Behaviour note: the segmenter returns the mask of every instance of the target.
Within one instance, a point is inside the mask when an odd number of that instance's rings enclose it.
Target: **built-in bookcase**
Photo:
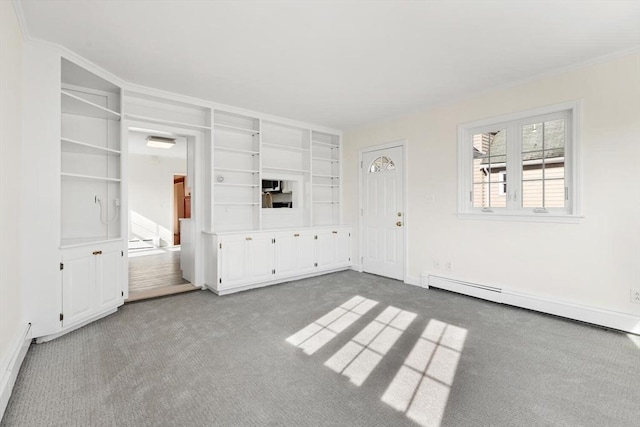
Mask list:
[[[338,224],[340,220],[341,171],[340,164],[340,153],[339,136],[313,131],[311,144],[312,148],[311,153],[312,165],[313,173],[312,177],[313,211],[313,225],[317,226]]]
[[[340,164],[339,135],[312,131],[311,129],[264,119],[219,110],[215,110],[213,116],[213,165],[211,178],[213,189],[213,232],[224,232],[309,227],[315,225],[340,225]],[[277,182],[287,187],[286,191],[272,193],[263,190],[263,182]],[[282,203],[277,197],[281,197],[292,207],[282,208],[269,208],[269,202]]]
[[[61,64],[61,134],[60,145],[61,167],[60,171],[61,189],[61,247],[120,238],[121,157],[120,150],[121,89],[108,81],[63,58]]]
[[[214,111],[213,190],[213,229],[229,231],[258,229],[260,220],[260,204],[261,192],[259,176],[260,168],[260,119],[219,111]]]

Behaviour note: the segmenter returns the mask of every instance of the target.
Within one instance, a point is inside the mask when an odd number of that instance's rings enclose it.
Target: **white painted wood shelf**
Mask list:
[[[118,156],[122,153],[118,150],[98,146],[85,142],[78,141],[63,137],[61,140],[61,150],[64,152],[69,152],[85,154],[91,154],[98,155],[105,154],[116,156]]]
[[[299,147],[280,144],[269,143],[263,142],[262,145],[263,147],[276,148],[274,149],[286,150],[297,151],[306,152],[311,151],[307,148]]]
[[[151,123],[156,124],[178,127],[191,130],[202,131],[210,131],[212,127],[204,125],[192,123],[177,121],[151,117],[134,114],[126,113],[125,118],[132,120],[137,120]]]
[[[65,90],[61,90],[62,108],[62,112],[65,114],[71,114],[110,120],[120,120],[121,116],[119,113],[86,100]]]
[[[121,179],[117,178],[112,178],[99,176],[85,175],[81,174],[67,173],[64,172],[60,174],[63,179],[76,179],[85,180],[102,181],[117,182],[121,182]]]
[[[253,135],[258,135],[260,132],[257,130],[248,128],[244,128],[225,124],[217,123],[215,124],[214,125],[214,129],[217,130],[223,130],[227,131],[245,133]]]

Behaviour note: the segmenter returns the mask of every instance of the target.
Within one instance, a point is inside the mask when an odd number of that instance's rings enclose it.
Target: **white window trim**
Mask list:
[[[581,123],[581,101],[571,101],[501,116],[460,124],[458,128],[458,218],[467,219],[485,219],[515,221],[578,223],[583,217],[581,207],[580,167]],[[542,116],[557,114],[567,110],[571,118],[567,129],[568,133],[565,149],[565,185],[569,190],[566,209],[550,209],[545,212],[536,212],[530,208],[511,209],[499,208],[485,209],[473,207],[470,197],[472,190],[472,178],[473,150],[469,149],[472,134],[481,131],[483,127],[487,130],[506,129],[509,124],[512,128],[515,121],[527,121],[534,118],[538,119]],[[517,191],[521,194],[520,189],[514,189],[514,183],[521,180],[511,180],[511,187],[508,192]],[[507,152],[507,160],[517,164],[520,159],[510,157]]]

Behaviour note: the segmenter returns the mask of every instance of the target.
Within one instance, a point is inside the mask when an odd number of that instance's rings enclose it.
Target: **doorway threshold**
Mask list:
[[[129,298],[125,300],[125,303],[130,303],[177,294],[201,290],[201,288],[195,286],[190,283],[184,283],[186,284],[175,285],[171,285],[133,291],[130,291]]]

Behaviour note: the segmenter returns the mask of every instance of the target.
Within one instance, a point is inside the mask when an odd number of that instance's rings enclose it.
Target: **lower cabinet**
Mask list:
[[[329,268],[350,263],[350,255],[351,251],[350,240],[350,230],[335,230],[324,230],[318,233],[318,265],[322,268]]]
[[[218,285],[221,285],[224,279],[225,286],[231,287],[243,284],[247,282],[265,279],[267,280],[271,279],[273,272],[273,255],[272,250],[273,238],[265,235],[230,235],[219,241],[218,256],[220,268],[220,273],[218,279]]]
[[[297,230],[267,231],[236,233],[207,233],[205,240],[208,247],[206,265],[206,284],[219,294],[229,293],[262,285],[275,283],[300,277],[348,268],[351,264],[350,256],[351,250],[351,231],[349,227],[335,227],[331,228],[308,228]]]
[[[62,250],[62,299],[61,326],[65,328],[78,324],[99,314],[122,304],[122,275],[123,255],[120,242],[101,245],[76,247]]]

